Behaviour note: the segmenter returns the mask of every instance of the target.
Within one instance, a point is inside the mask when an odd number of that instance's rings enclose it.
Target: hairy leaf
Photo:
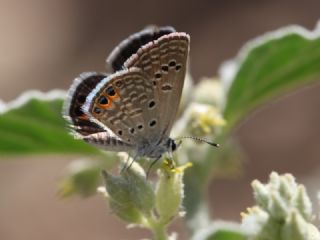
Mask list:
[[[320,80],[320,26],[311,33],[302,27],[292,26],[269,33],[250,42],[242,49],[236,59],[223,65],[221,72],[221,77],[228,89],[224,114],[225,119],[228,120],[227,129],[231,129],[234,125],[247,116],[248,113],[264,103],[286,93],[290,90],[310,83],[316,80]]]
[[[193,236],[192,240],[245,240],[249,239],[248,235],[238,224],[231,222],[230,222],[217,221],[212,223],[208,226],[200,230]]]
[[[81,141],[75,139],[68,133],[67,124],[63,118],[61,112],[63,99],[65,95],[63,91],[55,90],[47,93],[43,93],[36,91],[27,92],[14,101],[4,104],[3,102],[0,106],[0,155],[31,154],[60,154],[64,153],[87,154],[99,153],[96,149]]]

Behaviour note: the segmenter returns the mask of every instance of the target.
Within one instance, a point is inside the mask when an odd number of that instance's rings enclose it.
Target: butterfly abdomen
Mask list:
[[[91,144],[109,151],[127,151],[132,150],[132,145],[125,142],[113,135],[107,132],[100,132],[98,133],[93,134],[83,137],[82,139],[87,142]]]

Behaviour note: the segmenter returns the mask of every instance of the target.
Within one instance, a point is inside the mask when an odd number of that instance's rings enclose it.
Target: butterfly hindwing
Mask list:
[[[96,86],[99,82],[107,76],[107,75],[103,73],[89,72],[85,72],[75,79],[67,95],[67,99],[64,106],[64,115],[67,120],[71,123],[71,126],[75,132],[85,136],[90,134],[104,131],[105,130],[98,125],[90,121],[88,116],[82,111],[82,107],[86,100],[86,98],[89,94]]]
[[[111,132],[107,129],[102,128],[99,124],[91,121],[88,115],[83,112],[82,107],[85,102],[88,95],[97,85],[103,79],[107,77],[107,75],[103,73],[85,72],[75,79],[68,93],[68,96],[64,106],[64,114],[65,118],[69,121],[74,132],[76,133],[77,137],[93,145],[104,148],[105,150],[114,151],[128,151],[132,150],[132,146],[124,142]]]
[[[154,89],[152,84],[149,80],[147,75],[140,68],[130,68],[130,69],[119,71],[116,73],[111,75],[99,83],[95,89],[88,97],[83,109],[85,113],[91,116],[91,120],[101,124],[102,128],[104,126],[111,130],[117,136],[127,143],[139,145],[144,141],[152,141],[154,137],[159,137],[159,133],[158,126],[160,123],[158,106],[154,98]]]

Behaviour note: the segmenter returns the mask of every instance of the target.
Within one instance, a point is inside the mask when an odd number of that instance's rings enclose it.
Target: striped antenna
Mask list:
[[[217,143],[212,142],[206,139],[197,137],[189,136],[184,136],[174,139],[176,140],[187,139],[191,139],[195,141],[207,143],[208,144],[215,147],[219,147],[220,145]]]

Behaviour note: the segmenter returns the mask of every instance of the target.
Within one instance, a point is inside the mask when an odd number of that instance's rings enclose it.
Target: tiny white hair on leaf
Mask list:
[[[228,230],[240,233],[246,236],[248,233],[245,229],[241,228],[241,227],[238,223],[229,221],[228,222],[220,220],[216,220],[218,221],[215,221],[206,227],[200,229],[193,235],[191,239],[194,240],[203,240],[207,239],[214,234],[220,230]]]
[[[42,92],[38,90],[30,90],[23,93],[20,96],[13,100],[8,102],[3,102],[5,101],[0,100],[0,114],[2,114],[13,109],[16,109],[21,107],[26,104],[31,100],[34,99],[44,101],[50,101],[59,99],[63,100],[66,96],[66,91],[58,89],[55,89],[48,92]]]
[[[246,43],[240,50],[236,57],[232,59],[225,61],[220,67],[218,71],[221,80],[223,84],[224,88],[226,92],[228,91],[232,81],[235,77],[242,65],[245,61],[251,52],[253,50],[263,45],[263,44],[272,40],[278,40],[287,36],[291,34],[296,34],[305,39],[310,40],[314,40],[320,37],[320,20],[316,25],[315,30],[309,30],[297,25],[293,25],[278,29],[278,30],[267,32],[262,35],[251,40]]]

